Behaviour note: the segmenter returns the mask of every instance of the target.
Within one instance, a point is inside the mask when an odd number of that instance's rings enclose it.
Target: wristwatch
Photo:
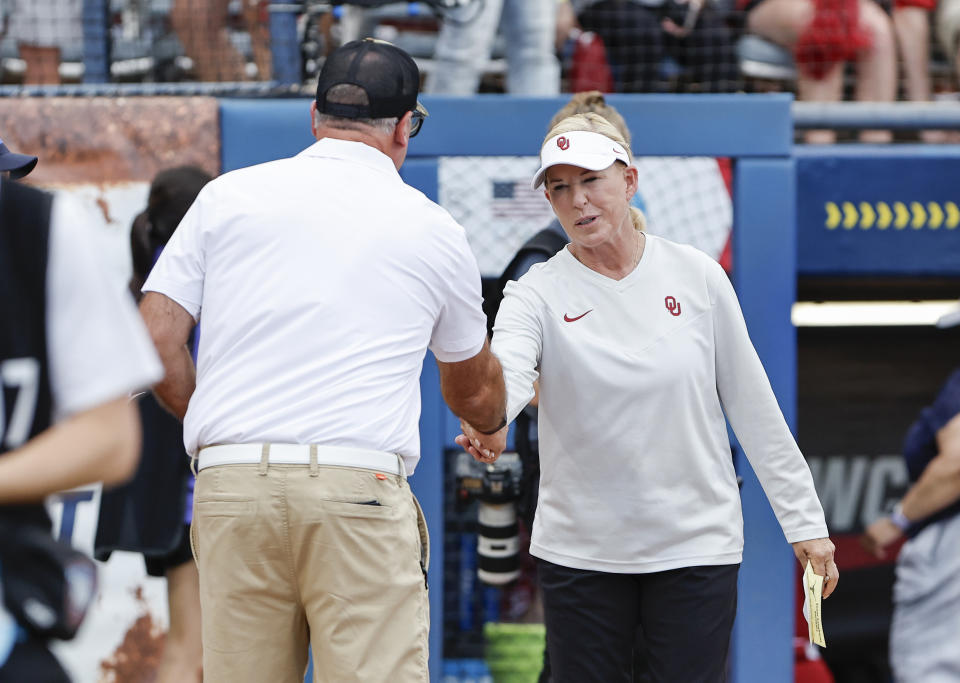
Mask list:
[[[902,510],[902,502],[898,502],[895,506],[890,516],[891,521],[896,527],[905,532],[910,527],[911,522],[904,514]]]
[[[499,431],[507,425],[507,420],[506,416],[504,416],[498,426],[491,430],[487,431],[477,429],[476,431],[481,434],[486,435],[492,435]]]

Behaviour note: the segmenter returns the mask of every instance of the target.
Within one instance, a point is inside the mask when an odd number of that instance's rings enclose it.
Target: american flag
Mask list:
[[[546,224],[552,216],[552,209],[543,194],[542,189],[532,190],[528,180],[492,180],[492,191],[491,217],[496,220],[535,220]]]

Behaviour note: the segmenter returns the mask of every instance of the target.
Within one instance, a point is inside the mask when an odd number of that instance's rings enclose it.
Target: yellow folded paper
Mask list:
[[[815,573],[809,559],[801,579],[805,596],[803,613],[808,622],[809,638],[811,642],[822,647],[826,647],[822,621],[822,612],[821,608],[824,577]]]

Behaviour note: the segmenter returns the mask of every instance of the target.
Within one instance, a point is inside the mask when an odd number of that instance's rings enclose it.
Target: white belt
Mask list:
[[[343,447],[320,445],[314,446],[303,444],[268,444],[269,450],[267,460],[269,464],[311,464],[311,449],[316,448],[316,461],[318,465],[349,467],[368,469],[395,475],[404,475],[402,460],[398,455],[381,451]],[[220,465],[251,464],[261,464],[265,444],[241,444],[219,445],[202,448],[198,456],[197,471]]]

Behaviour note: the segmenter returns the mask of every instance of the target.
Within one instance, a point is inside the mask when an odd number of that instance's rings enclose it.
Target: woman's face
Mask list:
[[[629,211],[629,201],[637,189],[637,169],[615,161],[611,166],[598,172],[571,165],[557,165],[549,168],[545,175],[545,193],[566,233],[574,244],[587,248],[594,248],[602,245],[618,235],[622,229],[634,230]]]

